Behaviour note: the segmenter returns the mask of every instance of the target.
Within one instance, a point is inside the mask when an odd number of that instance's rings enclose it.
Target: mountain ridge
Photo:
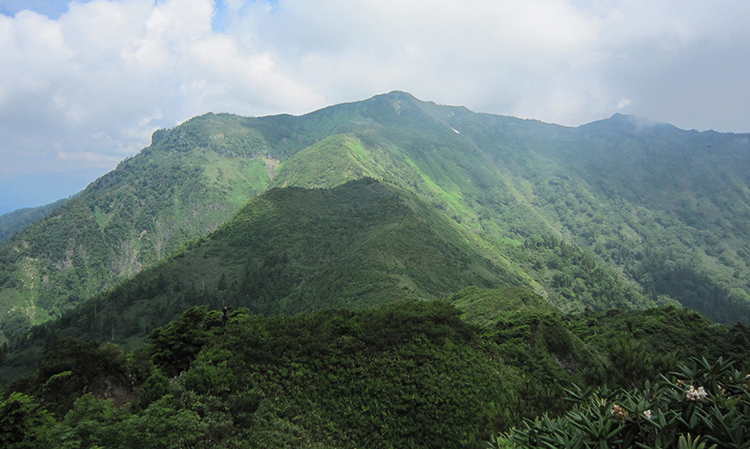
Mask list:
[[[684,131],[670,125],[650,127],[648,133],[636,132],[632,119],[621,115],[575,128],[491,114],[475,113],[462,106],[444,106],[419,100],[407,93],[396,91],[361,101],[331,106],[300,116],[241,117],[229,114],[203,114],[174,128],[153,133],[152,144],[98,180],[41,224],[34,225],[0,248],[0,323],[5,340],[23,327],[50,318],[149,267],[182,244],[216,229],[254,196],[271,187],[293,186],[327,188],[370,176],[412,191],[446,216],[485,258],[509,265],[533,289],[567,312],[610,307],[599,287],[562,282],[579,268],[550,267],[551,249],[529,249],[523,242],[548,236],[570,242],[611,271],[621,285],[634,289],[651,303],[675,299],[718,320],[750,317],[750,248],[748,244],[750,209],[750,177],[740,169],[750,161],[747,135]],[[83,244],[82,234],[97,237],[91,244]],[[689,287],[681,286],[678,279],[687,277]],[[184,223],[184,229],[169,223]]]

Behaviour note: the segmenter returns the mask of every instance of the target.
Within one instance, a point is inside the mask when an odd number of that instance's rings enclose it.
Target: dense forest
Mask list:
[[[152,331],[145,346],[127,354],[111,343],[103,346],[73,337],[62,338],[49,348],[35,373],[8,386],[0,407],[0,439],[5,447],[373,447],[591,447],[685,447],[680,440],[690,438],[725,447],[742,447],[748,440],[750,329],[740,323],[732,327],[715,325],[688,309],[671,308],[564,315],[525,288],[487,290],[472,287],[451,297],[429,302],[399,302],[359,312],[342,309],[324,309],[311,314],[262,316],[244,309],[219,311],[201,305],[186,310],[180,318]]]
[[[0,440],[2,447],[546,447],[746,448],[750,437],[750,328],[750,179],[744,169],[750,157],[749,136],[691,131],[621,115],[573,129],[424,102],[400,91],[363,101],[329,107],[303,116],[242,117],[209,113],[153,135],[151,145],[71,198],[38,210],[19,211],[0,220],[8,241],[0,245]]]

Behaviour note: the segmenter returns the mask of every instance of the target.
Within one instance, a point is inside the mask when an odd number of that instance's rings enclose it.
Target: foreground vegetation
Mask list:
[[[747,441],[747,373],[750,331],[742,325],[729,327],[713,325],[693,312],[675,308],[652,309],[644,312],[562,315],[548,307],[537,307],[544,301],[521,289],[483,290],[474,287],[442,301],[396,303],[363,312],[328,309],[311,314],[265,317],[244,311],[210,310],[204,306],[189,309],[177,320],[151,332],[148,345],[127,355],[114,345],[101,346],[71,337],[58,340],[34,375],[7,386],[0,408],[0,441],[4,447],[485,447],[488,444],[526,447],[632,447],[638,441],[647,447],[676,447],[679,437],[738,448]],[[694,402],[684,400],[690,385],[709,394]],[[740,446],[728,444],[721,432],[732,432]],[[690,368],[679,366],[699,359],[699,364]],[[734,366],[719,357],[734,357]],[[564,391],[575,392],[572,404]],[[497,318],[478,326],[490,314]],[[464,304],[463,311],[450,303]]]
[[[557,419],[547,414],[524,423],[499,437],[493,436],[488,446],[495,448],[521,447],[526,448],[632,448],[677,448],[681,449],[716,448],[746,448],[750,442],[750,375],[733,368],[733,362],[720,358],[712,363],[705,358],[691,360],[691,365],[682,365],[668,376],[662,375],[659,383],[644,382],[643,387],[629,390],[601,388],[569,391],[569,400],[574,403],[572,409]]]

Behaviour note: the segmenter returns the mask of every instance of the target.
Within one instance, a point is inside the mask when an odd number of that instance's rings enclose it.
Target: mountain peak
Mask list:
[[[409,93],[404,91],[395,90],[385,94],[379,95],[387,98],[394,99],[398,99],[402,100],[407,99],[411,100],[420,101],[416,97]]]
[[[640,116],[615,113],[610,118],[596,121],[583,125],[579,128],[589,130],[612,131],[643,132],[651,132],[657,130],[662,130],[668,128],[674,128],[674,126],[667,123],[661,122]]]
[[[615,113],[609,120],[614,122],[625,123],[632,125],[644,127],[656,126],[665,125],[670,125],[667,123],[661,122],[644,117],[636,115],[629,115],[625,114]]]
[[[398,110],[402,106],[406,104],[419,104],[423,102],[415,97],[411,94],[407,92],[395,90],[384,94],[376,95],[369,100],[374,101],[384,101],[391,104]]]

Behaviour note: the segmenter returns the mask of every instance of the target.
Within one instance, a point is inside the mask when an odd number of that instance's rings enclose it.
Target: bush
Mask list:
[[[704,358],[695,358],[691,366],[683,365],[669,376],[663,376],[660,383],[646,383],[644,387],[628,390],[613,390],[602,388],[582,390],[578,388],[568,391],[576,406],[562,417],[551,419],[547,414],[530,421],[489,442],[492,447],[516,446],[526,448],[590,447],[609,448],[673,448],[700,447],[699,441],[721,448],[747,448],[750,441],[750,376],[733,369],[733,363],[720,358],[712,364]]]

